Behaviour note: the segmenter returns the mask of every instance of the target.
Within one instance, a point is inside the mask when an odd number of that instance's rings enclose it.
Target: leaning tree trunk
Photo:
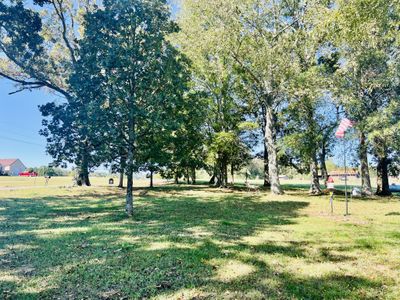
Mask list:
[[[318,195],[322,194],[322,192],[320,186],[318,174],[318,164],[316,156],[314,153],[312,161],[310,165],[310,169],[312,174],[312,178],[310,188],[309,193],[314,195]]]
[[[389,175],[388,168],[389,162],[387,157],[381,157],[378,162],[377,169],[377,190],[376,194],[380,196],[390,196],[391,192],[389,186]]]
[[[279,175],[278,163],[277,154],[277,149],[275,141],[275,126],[274,113],[272,107],[267,107],[266,112],[265,140],[267,145],[268,157],[268,167],[271,186],[271,193],[276,194],[284,194],[280,184]]]
[[[364,132],[361,132],[360,137],[359,156],[361,167],[361,172],[362,192],[366,195],[372,195],[372,190],[370,176],[369,172],[368,155],[368,148],[366,140],[366,136]]]
[[[269,168],[268,151],[267,146],[266,139],[264,139],[264,158],[263,156],[264,164],[264,182],[263,186],[266,188],[270,188],[271,186],[271,184],[269,174]]]

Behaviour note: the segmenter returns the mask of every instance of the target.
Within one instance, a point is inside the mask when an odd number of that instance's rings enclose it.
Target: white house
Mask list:
[[[0,159],[0,168],[1,172],[6,174],[10,176],[18,176],[19,174],[20,173],[25,171],[26,170],[26,166],[18,159]]]

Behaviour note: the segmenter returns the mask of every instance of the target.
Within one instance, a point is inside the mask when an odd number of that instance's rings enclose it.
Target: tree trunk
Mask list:
[[[196,183],[196,168],[192,168],[191,176],[192,178],[192,184],[195,185]]]
[[[124,188],[124,175],[126,166],[126,162],[125,158],[122,158],[121,156],[120,165],[120,172],[119,183],[118,187],[120,188]]]
[[[78,171],[77,185],[80,186],[91,186],[90,180],[89,177],[88,162],[88,158],[86,154],[83,154],[82,159],[81,165],[79,166]]]
[[[234,169],[234,165],[231,165],[231,175],[232,183],[231,181],[233,188],[235,184]]]
[[[324,185],[327,186],[328,176],[329,175],[327,170],[326,161],[326,147],[324,143],[322,146],[322,150],[320,154],[320,158],[321,174],[324,181]]]
[[[209,185],[215,185],[216,181],[216,177],[215,174],[213,174],[209,181]]]
[[[224,167],[224,183],[225,185],[223,186],[227,187],[228,185],[228,164],[225,160]]]
[[[228,165],[226,160],[225,157],[222,157],[220,163],[220,172],[219,170],[220,175],[219,186],[225,188],[227,187],[228,181]]]
[[[388,168],[389,162],[386,156],[381,158],[379,158],[377,169],[377,190],[376,194],[380,196],[390,196],[391,192],[389,186],[389,177]]]
[[[318,195],[322,194],[322,192],[320,186],[318,174],[318,164],[317,159],[315,154],[314,153],[312,161],[310,165],[310,169],[312,174],[312,179],[310,188],[309,193],[314,195]]]
[[[263,160],[264,158],[264,187],[266,188],[270,188],[271,186],[269,175],[269,167],[268,152],[266,139],[264,139],[264,155]]]
[[[153,188],[154,187],[153,182],[153,172],[154,174],[153,170],[150,170],[150,188]]]
[[[228,174],[227,167],[227,163],[225,157],[221,154],[220,153],[219,157],[217,165],[218,165],[216,177],[217,178],[216,185],[217,187],[221,187],[223,188],[227,187],[227,172]]]
[[[283,192],[280,184],[279,175],[278,163],[277,158],[277,150],[275,140],[275,126],[274,113],[272,107],[267,107],[266,112],[266,117],[265,140],[267,144],[268,160],[268,165],[269,175],[271,186],[271,194],[283,194]]]
[[[186,180],[188,185],[190,185],[190,175],[189,168],[187,168],[186,171]]]
[[[360,137],[359,156],[361,167],[361,172],[362,192],[366,195],[372,195],[372,190],[370,176],[369,172],[368,155],[368,148],[366,140],[366,136],[364,132],[361,132]]]
[[[124,188],[124,183],[123,185],[124,181],[124,171],[121,171],[119,175],[119,181],[118,188],[122,188],[120,189]]]
[[[134,147],[132,144],[132,140],[131,138],[128,147],[127,170],[127,184],[126,205],[126,212],[128,216],[132,216],[133,214],[133,180],[134,160]],[[133,125],[129,127],[133,129]]]
[[[133,214],[133,172],[131,168],[129,167],[128,166],[127,179],[127,186],[126,205],[126,212],[128,216],[132,216]]]
[[[175,175],[174,182],[175,184],[179,184],[179,178],[177,172]]]

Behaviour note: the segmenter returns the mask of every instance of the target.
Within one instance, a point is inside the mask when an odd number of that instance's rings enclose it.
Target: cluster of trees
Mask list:
[[[15,82],[19,90],[46,88],[58,96],[57,100],[39,108],[44,117],[42,134],[48,138],[47,150],[54,158],[57,165],[72,163],[79,169],[78,184],[90,185],[89,172],[104,163],[120,174],[122,187],[124,173],[127,177],[126,211],[130,216],[133,212],[133,174],[138,171],[161,172],[163,176],[195,182],[197,169],[206,169],[210,174],[210,183],[223,187],[228,185],[228,178],[250,161],[256,149],[263,149],[256,155],[264,161],[264,184],[275,194],[283,193],[279,180],[279,167],[291,166],[301,173],[311,173],[310,193],[321,193],[319,173],[327,180],[326,160],[332,154],[335,145],[334,132],[340,119],[345,116],[355,122],[363,189],[366,194],[372,193],[368,158],[373,157],[377,166],[379,195],[389,194],[388,175],[398,171],[400,108],[399,91],[399,40],[400,5],[397,1],[375,0],[317,0],[299,1],[237,0],[184,0],[175,21],[171,16],[170,7],[166,0],[81,0],[35,0],[28,7],[21,1],[0,1],[0,76]]]
[[[31,172],[35,172],[39,175],[37,176],[53,176],[51,177],[60,176],[68,176],[70,173],[71,172],[61,168],[57,168],[46,166],[39,166],[41,167],[28,168],[28,171]]]

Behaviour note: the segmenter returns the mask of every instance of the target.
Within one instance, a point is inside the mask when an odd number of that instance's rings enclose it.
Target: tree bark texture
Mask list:
[[[277,154],[277,149],[275,139],[275,122],[273,108],[267,106],[266,111],[266,118],[265,137],[265,141],[267,145],[268,159],[268,165],[269,175],[271,187],[271,194],[284,194],[280,184],[279,175],[278,163]]]
[[[359,156],[361,168],[361,172],[362,192],[366,195],[370,195],[372,194],[372,190],[370,176],[369,170],[368,155],[368,149],[365,132],[361,132],[360,135]]]

